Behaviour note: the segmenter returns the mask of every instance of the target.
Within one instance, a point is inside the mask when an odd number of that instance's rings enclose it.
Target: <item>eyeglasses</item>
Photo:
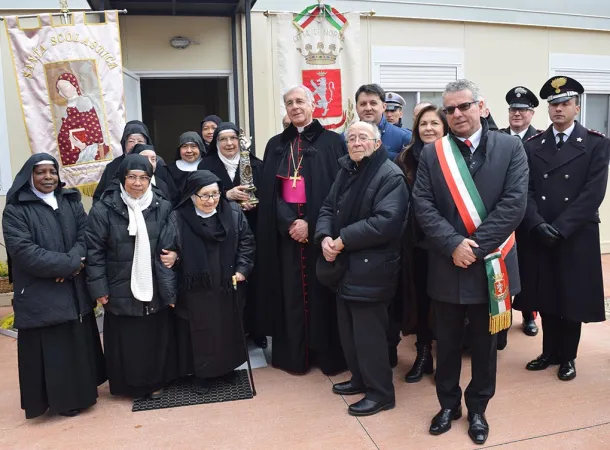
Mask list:
[[[366,135],[361,135],[355,136],[353,135],[348,137],[347,142],[351,144],[353,144],[359,141],[362,143],[364,143],[368,141],[374,141],[378,140],[375,138],[371,138]]]
[[[202,195],[195,193],[194,195],[196,196],[201,200],[205,202],[211,199],[216,200],[220,198],[221,197],[221,193],[219,192],[215,192],[217,193],[206,194],[202,194]]]
[[[238,141],[238,138],[235,136],[224,136],[226,137],[222,137],[218,138],[218,141],[224,144],[224,143],[228,143],[229,141],[236,142]]]
[[[472,105],[478,103],[478,101],[470,101],[472,102],[468,102],[462,103],[456,106],[450,106],[443,108],[443,112],[448,115],[450,115],[454,114],[456,109],[458,109],[462,112],[469,110]]]
[[[528,111],[533,111],[533,109],[529,108],[515,108],[511,107],[510,109],[509,107],[509,113],[512,114],[520,113],[523,114]]]
[[[146,176],[141,176],[131,175],[127,175],[126,178],[128,181],[136,183],[134,182],[139,181],[143,183],[147,183],[150,182],[151,178],[152,177]]]

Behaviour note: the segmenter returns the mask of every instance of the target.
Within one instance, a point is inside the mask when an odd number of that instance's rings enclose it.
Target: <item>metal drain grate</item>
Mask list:
[[[136,412],[159,409],[229,401],[248,399],[253,398],[248,376],[247,370],[238,370],[236,376],[234,384],[221,380],[215,380],[211,381],[211,390],[206,394],[201,394],[194,392],[191,381],[179,381],[169,386],[163,394],[162,398],[155,400],[148,398],[135,400],[132,408],[132,412]]]

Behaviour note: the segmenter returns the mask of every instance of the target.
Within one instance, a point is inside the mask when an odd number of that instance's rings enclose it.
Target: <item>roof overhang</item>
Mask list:
[[[246,9],[247,0],[87,0],[92,10],[121,10],[126,9],[129,15],[152,15],[175,16],[203,16],[230,17],[238,13],[244,13]],[[250,0],[250,7],[255,4],[256,0]]]

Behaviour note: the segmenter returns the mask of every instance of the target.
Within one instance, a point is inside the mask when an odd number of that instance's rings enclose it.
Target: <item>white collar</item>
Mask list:
[[[30,179],[30,188],[33,193],[40,199],[47,204],[53,208],[53,210],[58,210],[58,203],[57,199],[55,195],[55,190],[50,193],[44,193],[38,190],[34,187],[33,178],[33,174]]]
[[[211,217],[217,213],[217,209],[216,208],[210,213],[206,213],[197,208],[195,205],[193,205],[195,209],[196,215],[203,218],[207,218]]]
[[[576,122],[573,122],[571,126],[563,132],[565,135],[566,136],[564,141],[568,139],[573,131],[575,127]],[[553,127],[553,133],[555,138],[557,138],[557,136],[560,132],[555,129],[555,127]]]
[[[518,136],[519,138],[523,140],[524,137],[527,132],[529,127],[527,128],[526,128],[522,131],[518,133],[514,132],[511,128],[510,130],[510,134],[514,136]]]
[[[313,118],[309,123],[302,127],[297,127],[298,132],[301,133],[303,132],[305,128],[309,126],[313,121]]]
[[[480,143],[482,136],[482,129],[483,131],[482,125],[474,134],[467,138],[464,138],[456,136],[459,140],[463,142],[468,139],[471,143],[472,146],[470,151],[474,153],[478,147]]]
[[[190,163],[183,160],[182,159],[176,160],[176,165],[181,171],[188,172],[192,172],[197,170],[198,168],[199,163],[201,162],[201,158],[199,158],[195,161]]]

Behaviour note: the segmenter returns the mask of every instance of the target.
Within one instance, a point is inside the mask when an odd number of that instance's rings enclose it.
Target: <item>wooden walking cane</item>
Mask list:
[[[247,364],[250,382],[252,390],[253,396],[256,396],[256,391],[254,383],[251,365],[249,353],[246,339],[244,330],[243,321],[240,313],[239,302],[237,291],[237,280],[236,275],[232,276],[233,296],[237,314],[240,325],[241,334],[247,359]]]

